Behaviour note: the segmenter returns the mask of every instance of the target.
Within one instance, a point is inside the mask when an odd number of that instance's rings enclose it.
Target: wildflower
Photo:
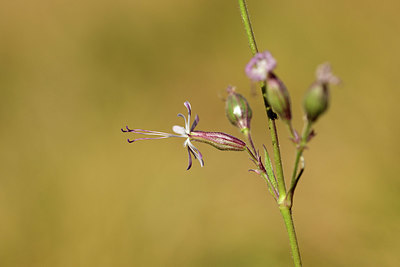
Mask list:
[[[263,51],[265,52],[255,54],[255,55],[249,62],[246,66],[245,69],[246,74],[248,78],[255,82],[261,81],[265,81],[267,77],[268,73],[272,72],[275,68],[277,63],[276,62],[276,61],[272,56],[269,51]]]
[[[125,129],[120,129],[124,132],[129,132],[146,135],[159,136],[157,137],[153,137],[132,139],[128,139],[128,143],[132,143],[139,140],[161,139],[173,137],[180,137],[185,138],[184,145],[188,150],[188,157],[189,161],[187,169],[188,171],[192,165],[192,154],[197,159],[202,167],[204,166],[203,156],[200,152],[192,143],[192,140],[209,144],[220,150],[241,151],[245,150],[247,148],[244,142],[237,138],[227,134],[219,132],[214,132],[194,131],[194,130],[200,120],[197,114],[192,125],[190,127],[191,115],[191,105],[187,100],[184,104],[188,111],[188,115],[187,118],[183,115],[179,113],[178,116],[183,118],[185,122],[185,127],[175,125],[172,129],[175,134],[139,129],[129,129],[127,125]]]

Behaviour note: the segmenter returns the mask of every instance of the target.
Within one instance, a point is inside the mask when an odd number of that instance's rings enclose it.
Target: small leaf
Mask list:
[[[274,173],[271,160],[268,153],[267,149],[264,144],[263,146],[264,150],[264,162],[266,170],[268,177],[270,177],[272,183],[275,189],[276,187],[277,189],[277,181],[275,176]]]

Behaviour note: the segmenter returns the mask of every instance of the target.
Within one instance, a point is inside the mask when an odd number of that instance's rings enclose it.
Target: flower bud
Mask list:
[[[267,84],[266,97],[268,102],[272,108],[272,110],[276,113],[284,120],[291,120],[291,108],[289,92],[281,80],[274,74],[271,72],[267,78]]]
[[[228,87],[227,89],[228,95],[225,108],[226,114],[229,120],[233,125],[237,127],[243,132],[250,130],[250,123],[252,116],[252,111],[246,99],[240,94],[236,93],[234,87]]]
[[[306,115],[309,121],[314,122],[327,110],[329,103],[329,84],[336,84],[340,83],[340,79],[333,75],[329,63],[325,63],[318,66],[316,72],[316,80],[311,86],[305,96],[303,104]]]
[[[235,137],[225,133],[219,132],[210,132],[198,131],[194,131],[190,133],[190,140],[206,143],[211,145],[220,150],[238,151],[242,151],[246,149],[246,143],[239,139]]]
[[[321,115],[327,110],[329,102],[329,93],[327,84],[322,84],[318,82],[315,82],[306,94],[304,100],[303,106],[308,120],[314,123],[318,118]]]

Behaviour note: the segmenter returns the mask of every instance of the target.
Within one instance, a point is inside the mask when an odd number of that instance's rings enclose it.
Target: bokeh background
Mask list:
[[[196,161],[191,171],[186,171],[187,155],[180,139],[161,140],[128,144],[119,129],[126,125],[136,128],[170,131],[172,125],[183,123],[176,113],[187,113],[182,103],[188,99],[201,119],[197,129],[226,132],[240,137],[238,131],[225,119],[223,98],[227,85],[234,85],[248,98],[254,111],[253,132],[257,146],[270,145],[262,101],[257,88],[252,86],[244,74],[244,66],[251,57],[236,1],[225,1],[47,0],[0,1],[0,266],[291,266],[288,241],[280,215],[261,178],[247,171],[251,166],[246,153],[222,152],[202,144],[198,145],[205,158],[205,167],[201,169]],[[307,167],[295,197],[294,217],[305,266],[400,266],[400,235],[399,92],[400,2],[395,0],[273,1],[248,1],[259,50],[269,49],[278,61],[278,73],[291,91],[295,128],[302,128],[301,98],[314,77],[315,66],[329,60],[336,74],[343,79],[342,86],[333,88],[331,109],[315,126],[317,135],[306,152]],[[295,152],[285,129],[279,121],[285,172],[291,172]]]

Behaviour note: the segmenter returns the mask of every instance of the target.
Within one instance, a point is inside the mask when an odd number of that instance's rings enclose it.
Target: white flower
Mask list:
[[[183,118],[185,122],[185,127],[175,125],[172,129],[176,134],[164,133],[165,132],[152,131],[140,129],[129,129],[127,125],[125,129],[120,129],[124,132],[129,132],[146,135],[159,136],[157,137],[152,137],[132,139],[128,139],[129,144],[139,140],[163,139],[165,138],[176,137],[187,138],[184,142],[184,147],[188,147],[188,155],[189,161],[187,169],[188,171],[192,165],[192,160],[191,153],[197,159],[202,167],[204,166],[204,163],[202,155],[198,149],[194,146],[190,140],[190,135],[191,133],[197,125],[199,121],[199,117],[196,115],[195,119],[192,125],[190,127],[191,113],[191,106],[187,100],[184,104],[188,111],[188,116],[187,118],[179,112],[178,116]]]

